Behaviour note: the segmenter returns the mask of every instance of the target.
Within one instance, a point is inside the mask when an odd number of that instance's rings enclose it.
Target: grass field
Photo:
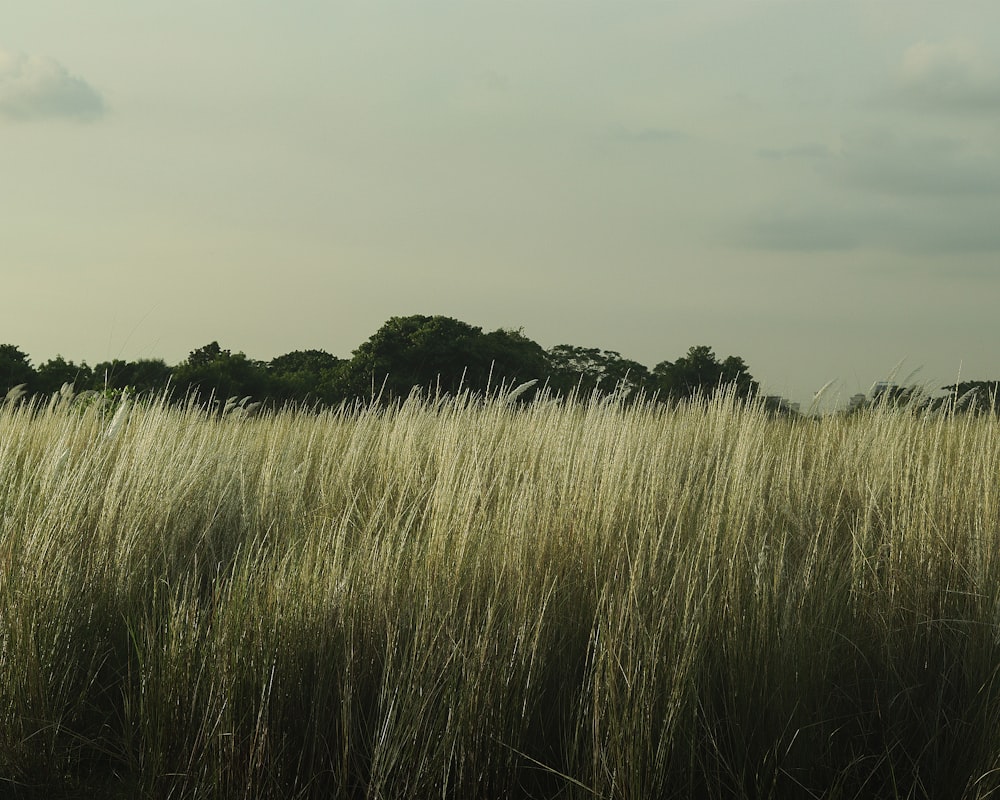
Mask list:
[[[874,409],[849,417],[776,419],[725,399],[678,409],[616,401],[508,403],[467,398],[408,402],[392,409],[215,416],[166,404],[16,406],[0,410],[0,796],[147,798],[743,798],[988,798],[1000,785],[1000,424],[995,417],[929,415]]]

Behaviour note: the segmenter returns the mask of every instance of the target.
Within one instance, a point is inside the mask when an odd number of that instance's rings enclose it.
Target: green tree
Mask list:
[[[231,356],[230,350],[223,350],[217,341],[212,342],[190,352],[185,364],[192,368],[199,368],[208,366],[220,359]]]
[[[90,387],[96,390],[113,389],[123,390],[127,388],[138,393],[157,394],[167,389],[173,370],[161,359],[142,359],[135,361],[127,361],[116,359],[109,362],[101,362],[93,368],[93,376]]]
[[[477,391],[486,391],[488,381],[493,387],[500,383],[524,382],[532,380],[543,381],[549,372],[549,365],[545,350],[536,342],[525,336],[522,329],[498,329],[484,335],[479,343],[481,352],[479,360],[481,364],[489,360],[489,368],[485,376],[480,369],[479,374],[467,375]],[[534,390],[524,398],[530,398]]]
[[[261,401],[268,396],[269,383],[266,367],[263,363],[250,359],[242,352],[234,353],[223,349],[214,341],[191,352],[186,360],[173,369],[173,377],[178,393],[182,396],[195,391],[204,402],[211,396],[220,403],[230,398],[247,396]]]
[[[415,386],[426,390],[453,393],[462,387],[478,391],[506,382],[543,378],[546,365],[544,350],[518,331],[500,330],[485,335],[481,328],[449,317],[414,315],[405,317],[392,317],[371,337],[356,349],[344,373],[344,389],[353,396],[370,396],[381,391],[384,399],[406,397]]]
[[[291,352],[274,358],[268,363],[267,368],[270,379],[271,395],[274,399],[281,401],[304,402],[310,400],[318,400],[325,403],[335,403],[345,398],[341,384],[346,362],[322,350],[305,350]]]
[[[551,372],[550,385],[558,392],[566,393],[577,388],[581,394],[587,395],[595,390],[612,391],[621,386],[637,391],[647,387],[651,375],[647,367],[637,362],[624,358],[616,351],[561,344],[546,351]]]
[[[730,356],[720,362],[710,346],[700,345],[689,348],[687,354],[673,362],[665,361],[656,365],[653,371],[654,381],[662,396],[668,399],[679,400],[697,396],[712,397],[720,391],[733,389],[737,397],[749,399],[756,396],[760,386],[753,378],[744,360],[736,356]]]
[[[83,361],[79,366],[72,361],[65,360],[60,354],[40,365],[37,369],[37,374],[33,389],[36,394],[48,395],[60,391],[64,384],[70,384],[77,392],[90,387],[92,379],[92,369]]]
[[[947,397],[937,398],[934,402],[935,407],[945,406],[959,413],[989,413],[1000,414],[1000,381],[964,381],[941,388],[949,393]]]
[[[36,374],[30,363],[29,357],[16,346],[11,344],[1,344],[0,349],[0,402],[5,397],[9,390],[24,383],[28,391],[32,390]]]
[[[920,386],[901,386],[888,382],[878,382],[871,391],[871,404],[891,406],[918,411],[927,406],[929,400]]]
[[[939,407],[950,398],[932,399],[924,391],[922,387],[916,386],[902,386],[890,381],[878,381],[872,386],[867,395],[862,395],[852,399],[846,411],[847,416],[856,414],[870,407],[896,408],[913,413],[917,413]]]

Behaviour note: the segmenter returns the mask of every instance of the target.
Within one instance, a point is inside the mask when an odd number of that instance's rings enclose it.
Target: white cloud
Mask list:
[[[974,253],[995,253],[1000,251],[1000,233],[990,206],[965,206],[958,213],[944,204],[927,203],[885,207],[874,204],[859,203],[855,208],[837,204],[813,204],[794,211],[774,210],[759,215],[743,227],[730,242],[761,250],[807,252],[849,251],[864,248],[909,255],[952,255]]]
[[[904,81],[921,83],[929,80],[940,83],[963,82],[976,68],[979,56],[976,46],[966,40],[953,40],[942,43],[918,42],[908,48],[904,53],[900,70],[900,74]]]
[[[91,120],[101,117],[105,111],[105,104],[99,93],[84,80],[69,73],[66,68],[51,58],[30,55],[0,49],[0,116],[12,120],[22,121],[55,118],[65,118],[81,120]]]
[[[838,148],[825,151],[809,142],[798,146],[758,150],[757,154],[774,162],[769,168],[775,180],[794,174],[800,181],[799,189],[758,210],[736,236],[736,241],[758,249],[815,252],[872,249],[910,254],[994,253],[1000,251],[1000,231],[995,220],[995,198],[1000,195],[1000,151],[963,137],[901,135],[885,129],[873,129],[841,136]],[[792,155],[809,160],[795,162]]]
[[[1000,112],[1000,69],[972,42],[965,40],[954,40],[945,42],[917,42],[904,52],[897,74],[898,87],[905,104],[927,110],[939,110],[961,112]]]
[[[841,156],[837,163],[840,178],[852,188],[889,195],[918,195],[943,198],[971,195],[1000,194],[1000,154],[993,152],[983,153],[972,151],[964,140],[956,138],[903,138],[884,131],[873,132],[845,137]]]

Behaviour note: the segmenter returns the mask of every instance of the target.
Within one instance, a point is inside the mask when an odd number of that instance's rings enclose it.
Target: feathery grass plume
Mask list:
[[[73,405],[78,408],[85,407],[92,404],[99,404],[103,402],[104,398],[103,394],[95,390],[89,389],[75,395],[73,399]]]
[[[241,411],[245,409],[248,403],[252,400],[252,396],[246,396],[239,398],[234,396],[227,399],[223,408],[222,414],[226,415],[238,410]]]
[[[509,404],[513,402],[527,391],[538,383],[538,379],[533,379],[518,385],[508,393],[504,399],[505,402]]]
[[[13,386],[6,394],[4,400],[4,404],[9,406],[15,404],[27,394],[26,389],[27,384],[23,383]]]
[[[818,405],[827,392],[837,381],[836,379],[831,379],[824,384],[821,388],[814,393],[809,407],[808,412],[811,413],[818,408]]]
[[[954,408],[957,410],[963,408],[978,396],[978,387],[972,387],[964,392],[954,400]]]
[[[115,413],[112,418],[110,423],[104,434],[104,439],[107,441],[113,440],[118,434],[125,422],[128,416],[130,408],[130,401],[128,397],[123,396]]]

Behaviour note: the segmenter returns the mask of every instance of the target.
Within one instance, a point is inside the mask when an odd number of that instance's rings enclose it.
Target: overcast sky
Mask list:
[[[612,349],[651,367],[700,343],[744,358],[766,390],[804,402],[829,379],[843,399],[899,368],[932,388],[957,379],[1000,379],[1000,4],[993,0],[503,0],[340,2],[332,0],[11,1],[0,14],[0,341],[19,345],[37,365],[59,353],[75,362],[160,357],[173,364],[210,340],[260,359],[311,347],[346,357],[392,315],[444,314],[490,329],[517,328],[546,347],[564,343]]]

